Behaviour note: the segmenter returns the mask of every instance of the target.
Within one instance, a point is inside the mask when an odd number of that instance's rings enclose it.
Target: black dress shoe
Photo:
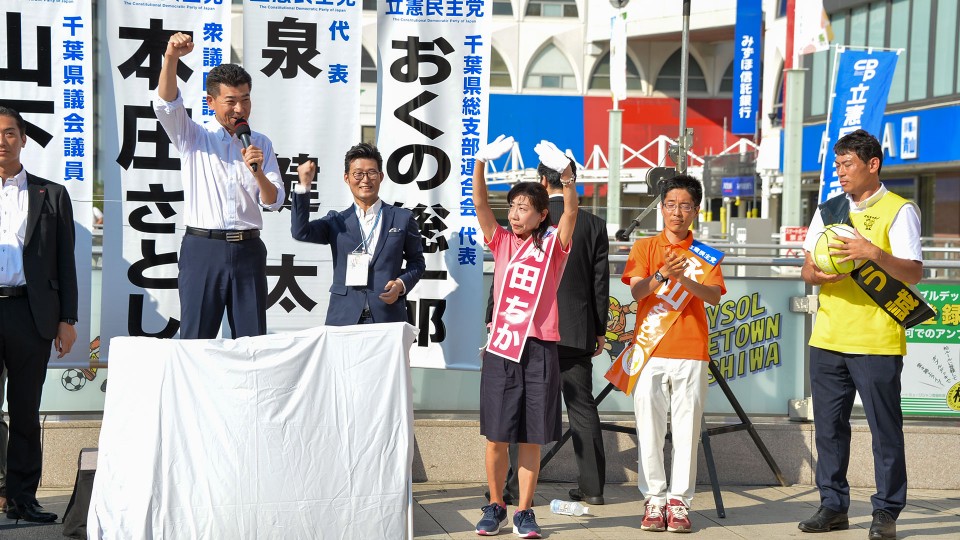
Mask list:
[[[798,527],[801,531],[814,533],[827,532],[831,530],[845,530],[849,528],[848,517],[846,513],[837,512],[824,506],[820,506],[817,512],[810,518],[799,523]]]
[[[896,538],[896,522],[892,515],[883,510],[875,510],[873,513],[873,520],[868,535],[869,540],[890,540]]]
[[[8,519],[22,520],[30,522],[47,523],[55,522],[57,518],[57,514],[51,512],[47,512],[36,501],[23,502],[19,502],[12,500],[7,500],[8,507],[6,515]]]
[[[602,495],[596,496],[584,495],[579,488],[573,488],[575,489],[570,489],[568,493],[571,500],[576,501],[582,501],[587,503],[590,505],[604,505],[604,499]]]

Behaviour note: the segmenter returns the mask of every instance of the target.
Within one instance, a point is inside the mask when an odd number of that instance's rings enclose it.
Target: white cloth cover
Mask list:
[[[413,417],[408,355],[416,330],[405,322],[345,327],[323,327],[292,333],[227,340],[167,340],[139,337],[113,337],[110,376],[99,445],[99,462],[88,517],[88,538],[203,539],[412,538],[412,499]]]

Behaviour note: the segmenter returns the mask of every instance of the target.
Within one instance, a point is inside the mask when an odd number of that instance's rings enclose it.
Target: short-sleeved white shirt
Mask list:
[[[918,261],[922,261],[922,256],[920,240],[920,222],[919,211],[914,203],[910,202],[901,208],[891,224],[888,233],[892,254],[898,258]],[[803,249],[810,253],[814,251],[817,237],[826,229],[818,208],[815,213],[808,228],[804,242]],[[868,198],[860,203],[855,203],[849,194],[845,194],[850,205],[850,213],[863,212],[882,198],[889,191],[881,184],[880,189]]]

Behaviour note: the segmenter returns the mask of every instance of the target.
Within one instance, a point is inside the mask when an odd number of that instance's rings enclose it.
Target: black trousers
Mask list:
[[[218,337],[225,309],[232,337],[264,335],[266,331],[267,286],[266,281],[266,248],[260,237],[236,242],[184,234],[180,250],[178,285],[181,309],[180,339],[212,339]]]
[[[8,426],[5,420],[3,411],[0,408],[0,497],[6,497],[6,474],[8,431]],[[0,403],[3,403],[4,399],[6,376],[6,371],[1,361],[0,363],[0,392]]]
[[[37,332],[27,297],[0,298],[0,361],[7,370],[7,398],[10,421],[7,454],[6,497],[15,501],[28,502],[34,501],[41,476],[42,461],[41,432],[39,413],[42,389],[51,352],[52,340],[43,339]]]
[[[583,494],[589,496],[603,496],[605,481],[605,454],[597,406],[593,396],[592,353],[569,347],[558,346],[561,381],[561,392],[566,407],[572,438],[578,472],[578,486]],[[510,463],[514,472],[508,480],[505,492],[517,497],[519,490],[516,472],[518,468],[516,445],[510,445]]]
[[[817,451],[816,478],[822,505],[839,512],[847,512],[850,501],[847,473],[850,456],[851,429],[850,418],[856,391],[861,397],[865,414],[871,431],[877,492],[871,498],[873,510],[886,510],[896,519],[906,503],[907,480],[902,413],[900,399],[903,356],[851,355],[810,347],[810,369]]]

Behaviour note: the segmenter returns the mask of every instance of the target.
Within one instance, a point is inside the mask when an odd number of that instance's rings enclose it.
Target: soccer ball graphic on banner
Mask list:
[[[821,271],[827,274],[845,274],[851,272],[863,264],[864,260],[855,260],[840,262],[844,257],[838,254],[833,255],[827,244],[839,244],[838,237],[857,238],[853,227],[842,224],[828,225],[825,230],[818,236],[813,254],[815,263]]]
[[[86,384],[86,379],[81,371],[77,369],[71,368],[64,371],[61,377],[61,381],[62,385],[66,390],[71,392],[80,390]]]

